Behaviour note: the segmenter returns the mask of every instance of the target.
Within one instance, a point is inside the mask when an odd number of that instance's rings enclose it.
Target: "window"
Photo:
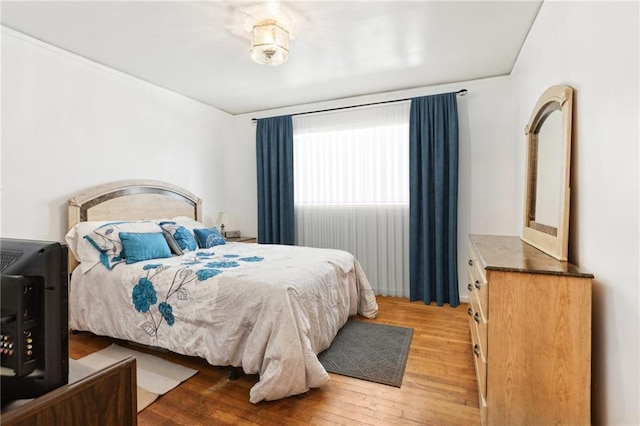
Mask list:
[[[294,152],[296,245],[341,249],[351,252],[359,261],[377,294],[408,297],[408,220],[409,198],[409,103],[397,103],[326,113],[294,117]]]

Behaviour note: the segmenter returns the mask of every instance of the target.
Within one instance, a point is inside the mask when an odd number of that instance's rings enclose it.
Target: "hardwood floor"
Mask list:
[[[455,308],[430,306],[400,298],[378,297],[379,308],[378,323],[412,327],[414,331],[402,387],[398,388],[332,374],[330,382],[320,388],[311,390],[305,394],[270,402],[263,402],[254,405],[249,402],[249,390],[258,380],[257,376],[242,376],[237,380],[229,381],[227,369],[210,366],[205,360],[156,351],[150,353],[198,370],[198,374],[161,397],[138,415],[139,425],[407,425],[475,425],[480,424],[477,387],[465,303]],[[114,340],[87,333],[70,336],[70,357],[77,359],[110,345]]]

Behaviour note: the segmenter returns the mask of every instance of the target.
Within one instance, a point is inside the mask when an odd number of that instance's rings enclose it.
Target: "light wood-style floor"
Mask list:
[[[202,359],[155,351],[153,354],[198,370],[198,374],[161,397],[138,415],[139,425],[413,425],[479,425],[478,394],[465,303],[455,308],[430,306],[400,298],[378,297],[379,315],[375,322],[411,327],[414,331],[402,387],[398,388],[332,374],[330,382],[318,389],[313,389],[305,394],[276,401],[253,404],[249,402],[249,390],[258,380],[257,376],[241,376],[238,380],[228,381],[228,370],[211,366]],[[79,333],[70,337],[70,357],[77,359],[110,345],[113,340],[88,333]]]

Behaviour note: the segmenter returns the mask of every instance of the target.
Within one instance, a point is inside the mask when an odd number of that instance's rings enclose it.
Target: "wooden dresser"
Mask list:
[[[468,277],[470,328],[479,393],[482,425],[590,425],[591,351],[591,300],[593,275],[580,271],[576,266],[556,259],[521,241],[519,237],[471,235]]]
[[[116,426],[137,425],[137,391],[136,360],[131,356],[97,372],[75,382],[62,386],[52,391],[25,403],[2,411],[1,418],[1,426],[56,425]]]

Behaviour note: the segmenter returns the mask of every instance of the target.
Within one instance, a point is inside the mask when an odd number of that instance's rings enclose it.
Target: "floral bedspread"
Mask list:
[[[329,378],[316,355],[328,347],[338,331],[351,315],[359,314],[372,319],[377,313],[377,304],[371,286],[356,259],[345,251],[288,246],[230,243],[168,259],[159,259],[127,265],[123,263],[110,270],[98,265],[85,274],[74,272],[70,285],[70,328],[165,348],[178,353],[206,358],[211,365],[230,365],[240,367],[248,374],[260,374],[260,380],[250,391],[250,402],[277,399],[306,392],[325,383]]]

